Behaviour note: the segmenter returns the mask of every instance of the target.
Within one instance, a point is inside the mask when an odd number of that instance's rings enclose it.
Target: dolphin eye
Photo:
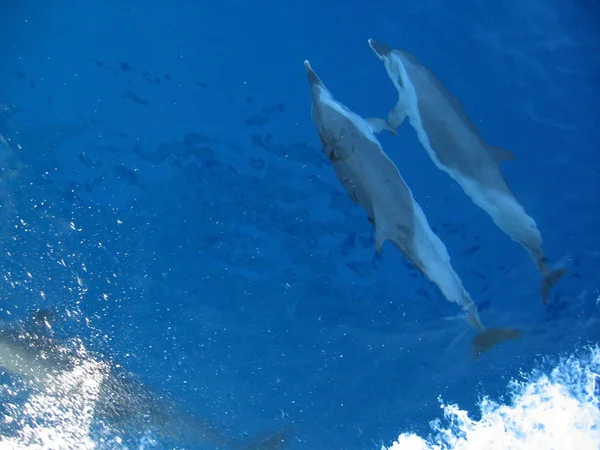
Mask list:
[[[399,73],[397,77],[397,81],[399,85],[399,86],[404,87],[402,77]]]

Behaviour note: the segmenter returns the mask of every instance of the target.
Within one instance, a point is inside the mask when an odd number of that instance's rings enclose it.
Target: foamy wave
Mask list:
[[[442,405],[444,420],[437,419],[431,423],[434,434],[425,439],[414,434],[402,434],[388,450],[527,450],[536,449],[585,450],[600,449],[600,419],[598,379],[600,371],[600,347],[587,349],[582,357],[572,356],[558,364],[550,373],[535,372],[520,381],[513,381],[509,386],[511,401],[506,404],[499,404],[485,397],[480,403],[482,418],[477,421],[469,418],[468,413],[455,405]]]

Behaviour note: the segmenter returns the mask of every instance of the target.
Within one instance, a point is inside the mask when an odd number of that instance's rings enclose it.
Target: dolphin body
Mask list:
[[[181,444],[192,445],[202,448],[208,447],[216,449],[262,449],[276,450],[283,441],[283,435],[277,434],[267,438],[265,434],[244,445],[234,441],[206,423],[177,410],[172,403],[150,391],[133,375],[117,368],[116,364],[108,364],[111,370],[104,374],[93,409],[95,419],[110,426],[110,428],[124,434],[133,429],[154,429],[163,439]],[[60,342],[56,339],[47,319],[47,312],[38,312],[30,322],[9,328],[0,328],[0,370],[27,381],[39,389],[59,389],[60,395],[78,395],[78,392],[61,392],[60,386],[52,385],[52,380],[58,375],[71,371],[91,356],[80,348]]]
[[[477,308],[452,266],[446,247],[430,227],[423,211],[413,197],[412,193],[395,165],[384,152],[374,133],[389,128],[385,120],[377,118],[364,119],[336,100],[307,62],[304,63],[312,93],[312,115],[324,152],[332,163],[336,173],[352,200],[366,211],[369,220],[375,228],[375,248],[379,254],[386,240],[391,241],[409,261],[439,288],[448,301],[456,303],[462,307],[468,323],[479,332],[471,346],[474,357],[496,344],[508,339],[521,337],[521,331],[513,329],[486,329],[481,322]]]
[[[533,218],[529,216],[513,195],[500,170],[499,163],[504,160],[513,160],[514,156],[507,150],[487,144],[467,115],[458,99],[452,95],[431,71],[419,63],[413,55],[402,49],[391,49],[384,43],[369,38],[369,45],[384,64],[387,72],[398,92],[399,100],[388,116],[389,125],[395,129],[402,124],[406,116],[415,130],[419,140],[437,167],[448,174],[459,184],[474,203],[488,213],[498,227],[527,250],[543,276],[540,291],[543,303],[547,303],[549,291],[568,270],[564,269],[549,271],[542,248],[542,237]]]

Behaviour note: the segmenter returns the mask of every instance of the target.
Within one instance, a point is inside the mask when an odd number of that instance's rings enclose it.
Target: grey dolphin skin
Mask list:
[[[100,386],[94,409],[94,418],[108,425],[112,429],[127,435],[132,430],[154,429],[163,439],[181,444],[219,449],[270,450],[279,449],[284,437],[282,433],[276,433],[260,435],[251,442],[240,443],[231,439],[211,425],[179,411],[171,401],[150,391],[136,377],[110,363],[110,371]],[[39,389],[50,387],[54,377],[72,370],[83,362],[90,354],[84,355],[74,347],[56,339],[47,319],[47,312],[39,312],[28,322],[16,322],[13,326],[0,329],[0,370],[30,382]],[[62,395],[78,395],[78,392],[66,392]]]
[[[546,259],[542,249],[542,238],[535,222],[518,202],[504,179],[499,166],[501,161],[515,158],[507,150],[487,144],[465,112],[459,100],[453,96],[430,70],[419,63],[413,55],[402,49],[392,49],[383,43],[369,38],[369,45],[383,63],[390,78],[398,92],[398,102],[387,118],[394,130],[401,125],[407,115],[419,140],[437,167],[448,174],[459,184],[474,203],[487,212],[497,226],[505,233],[528,251],[543,276],[540,291],[543,303],[547,303],[550,288],[566,273],[567,269],[548,270]]]
[[[447,300],[461,305],[469,324],[477,330],[478,334],[472,345],[472,352],[478,355],[495,345],[508,339],[521,337],[521,332],[513,329],[487,329],[481,323],[476,306],[452,267],[446,247],[430,227],[423,211],[413,197],[412,193],[394,164],[384,152],[374,133],[389,128],[384,119],[364,119],[336,100],[311,67],[309,61],[304,62],[312,93],[312,116],[325,154],[331,162],[337,175],[352,200],[366,211],[369,220],[375,228],[375,244],[377,252],[381,252],[385,241],[389,240],[399,249],[403,256],[422,272],[430,281],[437,285]]]

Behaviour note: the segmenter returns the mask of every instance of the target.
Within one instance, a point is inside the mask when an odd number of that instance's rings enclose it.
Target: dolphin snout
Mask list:
[[[320,85],[322,84],[320,79],[316,73],[314,71],[310,65],[309,61],[305,60],[304,62],[304,66],[306,70],[309,81],[311,85],[315,85],[316,84]]]
[[[387,56],[391,53],[391,49],[384,43],[379,42],[373,39],[369,39],[368,42],[370,46],[377,55],[381,58],[383,58]]]

